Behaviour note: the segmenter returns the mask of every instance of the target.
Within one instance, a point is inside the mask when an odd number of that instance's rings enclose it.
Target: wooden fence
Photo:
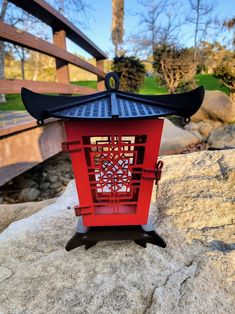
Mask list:
[[[107,56],[75,26],[70,22],[61,14],[43,0],[32,0],[28,1],[22,0],[8,0],[40,20],[52,28],[53,38],[53,44],[0,21],[0,40],[9,42],[47,55],[55,58],[56,62],[56,74],[57,82],[40,82],[25,80],[0,80],[0,93],[4,94],[19,93],[22,86],[38,92],[48,93],[81,94],[88,94],[93,93],[97,90],[85,87],[71,85],[69,81],[69,74],[68,65],[69,63],[96,75],[98,83],[97,86],[98,90],[103,90],[104,86],[103,82],[105,74],[103,68],[103,61]],[[96,66],[92,65],[80,58],[70,53],[66,49],[66,37],[82,48],[96,59]]]
[[[58,12],[43,0],[8,0],[52,27],[53,39],[53,44],[42,39],[0,21],[0,40],[9,42],[47,55],[55,58],[56,68],[56,76],[57,82],[48,82],[24,80],[12,80],[6,79],[0,80],[0,94],[6,94],[19,93],[22,87],[28,88],[36,92],[45,93],[74,94],[79,94],[84,95],[93,93],[97,91],[96,89],[70,84],[68,64],[72,64],[97,76],[97,90],[104,90],[104,80],[105,74],[103,68],[103,61],[107,56],[77,28]],[[57,119],[48,119],[43,127],[38,127],[34,120],[15,125],[0,128],[0,186],[4,184],[11,179],[61,151],[61,143],[64,139],[64,131],[62,121]],[[96,59],[96,66],[95,66],[68,52],[66,48],[66,37],[82,48]]]

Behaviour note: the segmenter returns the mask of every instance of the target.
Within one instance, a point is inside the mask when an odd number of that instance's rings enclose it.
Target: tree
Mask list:
[[[167,87],[168,91],[172,94],[176,92],[180,85],[184,89],[193,83],[193,77],[195,73],[196,69],[196,65],[193,61],[191,49],[179,48],[175,46],[164,45],[160,45],[155,48],[154,55],[154,63],[153,65],[156,71],[156,73],[159,78],[161,83]]]
[[[119,45],[123,43],[124,27],[123,29],[124,10],[124,0],[112,0],[112,41],[114,45],[115,49],[115,56],[118,56],[119,49]]]
[[[119,57],[115,57],[113,61],[112,70],[120,74],[120,89],[124,91],[135,92],[137,92],[140,88],[144,82],[145,74],[145,68],[138,58],[131,56],[125,56],[123,55]]]
[[[92,7],[91,6],[87,0],[47,0],[47,1],[51,6],[57,10],[69,20],[77,26],[83,27],[84,28],[88,28],[89,26],[89,22],[92,16],[91,11]]]
[[[210,0],[189,0],[190,9],[190,13],[187,19],[188,22],[193,25],[194,29],[194,57],[197,61],[199,49],[198,48],[200,44],[206,37],[210,28],[215,24],[215,19],[213,16],[213,12],[215,8],[215,2],[210,2]]]
[[[208,73],[214,73],[214,68],[218,67],[221,63],[225,60],[231,59],[233,56],[233,52],[229,50],[218,42],[216,41],[212,43],[206,41],[202,41],[199,47],[200,54],[199,52],[199,56],[198,70],[199,74],[202,71]]]
[[[233,55],[233,58],[223,60],[223,62],[214,69],[214,72],[215,76],[219,78],[225,86],[227,86],[230,90],[230,97],[235,103],[235,59]]]
[[[235,17],[232,18],[224,22],[224,26],[228,29],[230,29],[228,30],[234,29],[233,40],[233,44],[235,49]]]
[[[185,20],[183,14],[183,7],[179,1],[159,0],[155,0],[151,1],[147,0],[140,0],[139,2],[141,6],[141,12],[137,13],[138,18],[139,16],[138,34],[132,34],[128,40],[128,46],[132,46],[130,51],[136,55],[143,56],[149,55],[153,56],[156,45],[163,44],[167,44],[172,43],[177,41],[178,34],[180,27],[184,24]]]

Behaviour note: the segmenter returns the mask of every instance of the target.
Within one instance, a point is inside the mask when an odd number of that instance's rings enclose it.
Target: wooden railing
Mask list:
[[[0,94],[20,93],[21,87],[25,87],[35,91],[35,92],[69,94],[90,94],[97,91],[91,88],[72,85],[70,84],[69,75],[68,64],[72,64],[93,74],[97,75],[97,86],[98,90],[104,90],[104,80],[105,74],[103,68],[103,61],[107,56],[75,26],[70,22],[61,14],[43,0],[32,0],[28,1],[22,0],[8,0],[11,2],[41,20],[52,28],[53,36],[53,44],[21,30],[0,21],[0,40],[9,42],[47,55],[55,58],[56,62],[56,76],[57,82],[41,82],[25,80],[10,80],[8,79],[0,80]],[[70,53],[66,49],[66,37],[82,48],[96,59],[96,66],[95,66],[76,56]]]
[[[36,92],[45,93],[72,94],[90,94],[96,92],[96,89],[70,84],[68,64],[72,64],[97,76],[97,86],[98,90],[104,90],[104,78],[103,61],[107,56],[77,28],[58,12],[43,0],[9,0],[9,1],[38,18],[52,28],[53,40],[53,44],[42,39],[4,23],[0,22],[0,40],[9,42],[47,55],[55,58],[56,72],[56,82],[47,82],[23,80],[10,80],[8,79],[0,80],[0,94],[6,94],[19,93],[22,87],[28,88]],[[1,124],[0,131],[0,186],[15,177],[61,151],[61,142],[65,140],[64,135],[63,121],[56,119],[48,119],[43,127],[38,127],[34,120],[14,125],[9,125],[5,127]],[[96,59],[96,66],[95,66],[68,52],[66,48],[66,39],[67,37]]]

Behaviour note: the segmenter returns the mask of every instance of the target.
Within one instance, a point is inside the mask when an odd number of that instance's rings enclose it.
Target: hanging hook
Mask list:
[[[105,86],[107,90],[118,90],[120,84],[119,77],[116,72],[112,72],[108,73],[105,77]],[[114,85],[113,88],[110,84],[110,81],[111,77],[114,81]]]

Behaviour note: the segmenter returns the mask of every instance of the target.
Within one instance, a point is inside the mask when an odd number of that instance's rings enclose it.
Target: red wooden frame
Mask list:
[[[75,211],[76,215],[82,215],[84,225],[89,226],[140,225],[147,223],[153,183],[153,173],[155,170],[159,149],[164,119],[152,119],[150,120],[121,120],[104,121],[100,120],[94,121],[65,121],[65,127],[67,138],[66,146],[70,153],[79,199],[80,205],[75,207]]]

